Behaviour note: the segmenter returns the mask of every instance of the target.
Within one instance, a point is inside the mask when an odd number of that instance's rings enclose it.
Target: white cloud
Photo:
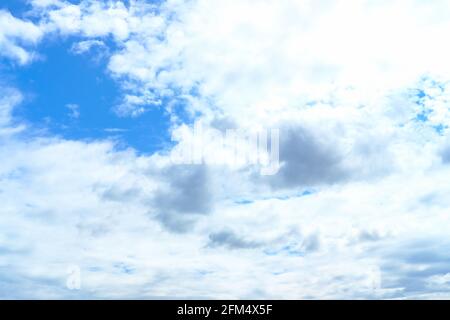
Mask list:
[[[29,0],[33,7],[40,8],[44,8],[52,6],[59,6],[63,5],[63,1],[59,0]]]
[[[42,30],[31,22],[22,20],[13,16],[8,12],[0,9],[0,55],[15,60],[20,64],[25,64],[29,62],[33,59],[33,54],[25,49],[23,46],[34,45],[40,40],[43,35]]]
[[[71,51],[72,52],[75,54],[82,54],[87,52],[93,48],[94,47],[104,47],[105,45],[103,41],[95,40],[87,40],[85,41],[81,41],[77,43],[72,46]]]
[[[163,5],[159,18],[165,21],[162,28],[152,28],[161,32],[152,34],[146,24],[123,43],[125,49],[111,57],[110,68],[115,74],[133,78],[145,89],[181,89],[186,94],[195,88],[202,99],[208,99],[228,114],[239,115],[240,121],[264,121],[268,118],[303,108],[307,102],[323,99],[338,90],[353,87],[360,93],[358,103],[366,103],[392,89],[396,89],[411,85],[424,74],[429,73],[445,76],[449,67],[447,62],[448,48],[442,41],[444,35],[450,27],[448,9],[440,4],[418,4],[411,1],[374,3],[367,1],[314,1],[306,2],[288,1],[224,1],[187,1],[183,6],[172,0]],[[147,18],[157,22],[157,17],[147,14]],[[140,16],[132,18],[145,20]]]
[[[80,116],[79,105],[75,104],[68,104],[65,106],[69,111],[69,117],[70,117],[74,119],[78,119]]]
[[[116,298],[121,297],[308,298],[412,297],[421,294],[437,294],[442,286],[440,264],[446,265],[447,258],[442,242],[448,233],[447,215],[449,166],[437,164],[424,173],[395,174],[377,181],[364,181],[317,188],[311,195],[272,192],[247,183],[247,175],[214,167],[172,167],[166,156],[136,156],[132,151],[116,151],[110,142],[79,142],[39,136],[24,140],[18,135],[11,135],[0,143],[0,168],[2,212],[1,216],[0,259],[2,296],[23,298],[88,297]],[[81,291],[71,291],[66,288],[67,266],[81,266]],[[14,104],[21,100],[3,102],[5,128],[11,122],[10,113]],[[247,203],[235,203],[236,193],[240,196],[247,195],[251,201]],[[12,278],[17,284],[13,287],[7,284]]]
[[[112,36],[118,48],[109,60],[109,70],[124,87],[124,103],[117,108],[118,114],[140,115],[148,105],[159,105],[163,99],[183,101],[191,113],[202,112],[194,121],[221,129],[230,125],[239,128],[277,127],[288,130],[282,141],[280,176],[266,179],[255,178],[254,169],[243,166],[234,171],[220,166],[173,166],[167,153],[140,157],[131,150],[118,151],[110,141],[79,142],[48,136],[22,136],[12,115],[13,108],[21,99],[16,90],[0,101],[0,130],[9,134],[0,136],[0,199],[2,203],[0,249],[0,296],[30,298],[75,297],[326,298],[375,298],[448,296],[448,235],[449,179],[447,130],[448,120],[448,50],[442,40],[450,27],[450,18],[446,2],[420,3],[413,1],[375,2],[367,1],[168,1],[159,6],[137,3],[83,1],[79,6],[62,1],[34,1],[34,5],[41,18],[39,26],[47,32],[86,37],[73,48],[82,52]],[[16,23],[24,29],[0,31],[0,45],[15,46],[15,38],[36,42],[43,35],[31,25],[2,12],[0,23]],[[82,273],[81,291],[75,292],[65,289],[67,266],[80,265]],[[189,134],[186,125],[178,125],[179,117],[172,133],[182,145]],[[10,57],[28,62],[17,54]],[[8,284],[12,279],[19,284],[14,287]]]
[[[20,125],[15,124],[12,115],[14,106],[18,104],[22,101],[22,97],[21,93],[16,90],[9,88],[1,88],[0,91],[0,137],[4,136],[8,137],[12,134],[19,132],[25,128],[24,125]]]

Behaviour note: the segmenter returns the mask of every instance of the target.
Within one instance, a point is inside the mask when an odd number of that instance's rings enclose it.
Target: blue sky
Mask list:
[[[107,62],[101,55],[107,54],[100,49],[83,55],[76,55],[71,50],[73,44],[83,39],[70,36],[63,39],[51,38],[39,46],[39,57],[35,63],[22,67],[13,62],[3,59],[1,68],[3,80],[25,92],[25,100],[21,107],[15,111],[16,116],[30,123],[38,130],[46,130],[50,133],[69,139],[91,140],[111,138],[118,142],[118,146],[123,148],[132,147],[139,153],[150,153],[167,147],[170,142],[168,131],[170,124],[170,118],[163,106],[159,106],[151,108],[141,116],[137,118],[118,116],[114,111],[114,107],[120,104],[123,92],[120,87],[107,71]],[[7,1],[2,3],[2,8],[9,10],[14,16],[20,16],[31,7],[24,1]],[[79,118],[71,117],[67,105],[78,105]],[[109,40],[108,45],[114,48],[114,43]]]
[[[30,7],[28,3],[26,1],[20,0],[14,1],[16,0],[4,0],[0,6],[0,8],[9,10],[11,12],[17,15],[19,15],[23,13],[29,9]]]
[[[450,11],[447,1],[364,1],[228,0],[106,1],[26,0],[0,2],[0,219],[0,298],[52,299],[99,298],[384,299],[450,298],[449,236],[450,180],[450,49],[444,41],[450,32]],[[267,160],[273,165],[267,174]]]

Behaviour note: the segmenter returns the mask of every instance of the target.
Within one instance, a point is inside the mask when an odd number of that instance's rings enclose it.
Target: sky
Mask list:
[[[132,0],[126,1],[2,0],[0,10],[0,299],[216,298],[223,299],[450,299],[450,138],[450,47],[446,42],[450,29],[450,8],[447,1],[297,0]],[[256,149],[241,135],[227,141],[227,133],[267,133],[269,147]],[[195,150],[180,162],[179,155]],[[249,158],[234,158],[240,151]],[[267,172],[267,161],[276,166]]]

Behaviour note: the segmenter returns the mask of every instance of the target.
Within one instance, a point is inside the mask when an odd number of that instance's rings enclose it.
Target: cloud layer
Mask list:
[[[257,1],[167,0],[157,4],[144,1],[81,1],[80,5],[58,0],[32,0],[28,14],[20,18],[0,10],[0,51],[3,58],[20,64],[31,63],[41,43],[49,37],[74,39],[71,53],[87,54],[93,46],[107,47],[108,71],[121,87],[122,103],[111,107],[121,116],[138,116],[158,104],[166,108],[172,119],[171,133],[176,145],[150,155],[138,155],[133,149],[119,150],[111,140],[75,141],[36,132],[13,114],[23,99],[18,89],[2,89],[0,103],[0,294],[0,298],[444,298],[448,298],[450,267],[448,252],[450,153],[448,136],[449,114],[449,50],[444,41],[450,27],[450,13],[445,1],[424,2],[412,1]],[[170,155],[189,140],[191,128],[200,123],[207,128],[226,129],[280,128],[280,170],[276,176],[261,177],[253,166],[173,165]],[[67,269],[74,265],[81,269],[81,290],[70,290],[66,287]],[[212,143],[204,148],[210,154],[228,154]],[[67,106],[73,117],[79,116],[76,106]]]

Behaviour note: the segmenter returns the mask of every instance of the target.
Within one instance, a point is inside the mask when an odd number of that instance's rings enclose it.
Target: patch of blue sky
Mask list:
[[[425,105],[425,99],[429,98],[424,90],[419,88],[415,88],[415,89],[408,90],[409,92],[409,97],[417,106],[417,113],[413,119],[412,120],[414,121],[426,123],[429,119],[429,116],[432,110],[426,108]]]
[[[274,200],[272,199],[281,200],[288,200],[294,198],[306,197],[307,196],[312,195],[318,191],[308,189],[292,194],[291,194],[280,196],[262,197],[255,199],[251,199],[245,198],[234,200],[234,203],[240,205],[248,205],[253,203],[258,200],[258,201],[265,200]]]
[[[17,88],[22,92],[25,98],[20,107],[15,110],[16,117],[27,122],[32,127],[67,139],[82,140],[112,139],[117,141],[117,148],[133,147],[139,154],[146,154],[165,149],[172,144],[170,140],[170,117],[166,108],[169,102],[180,121],[188,121],[191,117],[186,113],[183,99],[166,98],[160,106],[151,105],[143,106],[147,111],[138,117],[119,117],[113,110],[122,100],[124,92],[117,81],[111,78],[107,71],[108,51],[101,52],[101,50],[115,50],[115,43],[110,39],[100,39],[106,44],[106,48],[94,48],[89,52],[78,56],[70,52],[73,44],[84,39],[73,37],[64,38],[46,37],[36,49],[39,58],[26,66],[20,66],[10,60],[0,60],[0,85]],[[4,9],[19,17],[25,16],[30,7],[26,0],[7,0],[0,2],[0,9]],[[75,4],[81,2],[72,0]]]
[[[434,129],[439,135],[443,136],[444,135],[444,131],[449,128],[448,127],[448,126],[441,124],[433,126]]]
[[[427,122],[429,120],[428,117],[431,112],[431,110],[422,110],[421,112],[417,114],[415,120],[419,121],[420,122]]]
[[[114,268],[120,272],[120,273],[129,274],[133,274],[135,271],[136,270],[132,267],[122,262],[114,264]]]
[[[16,116],[27,121],[35,127],[45,129],[51,133],[68,139],[81,140],[86,140],[113,138],[119,141],[119,145],[135,148],[138,153],[150,153],[162,149],[170,140],[169,128],[170,124],[170,118],[166,111],[164,106],[146,106],[147,112],[136,118],[124,117],[119,117],[113,111],[114,107],[121,103],[123,93],[118,83],[113,80],[107,72],[107,58],[98,59],[98,52],[94,51],[81,55],[76,55],[70,52],[73,43],[81,39],[71,38],[65,39],[47,39],[37,49],[41,58],[26,66],[19,66],[10,62],[3,62],[1,72],[3,81],[21,90],[25,97],[25,101],[16,111]],[[78,116],[74,117],[74,113],[68,106],[74,107]],[[111,41],[107,41],[107,45],[112,45]]]
[[[10,12],[15,16],[21,15],[30,9],[29,1],[25,0],[3,0],[1,1],[0,2],[0,10],[6,10]]]
[[[30,0],[1,0],[0,3],[0,10],[6,10],[16,17],[22,18],[26,18],[30,20],[34,20],[34,16],[28,14],[32,8]],[[74,4],[80,4],[82,0],[65,0],[66,2]],[[129,4],[129,0],[125,0],[124,2]]]
[[[423,99],[426,95],[425,91],[420,89],[418,89],[417,92],[416,96],[420,99]]]
[[[294,246],[288,245],[284,247],[283,247],[281,251],[286,253],[287,255],[292,256],[303,256],[305,255],[303,251],[299,250],[297,246]]]
[[[433,99],[429,95],[428,96],[424,90],[417,88],[418,89],[413,89],[412,98],[419,108],[418,112],[413,120],[417,122],[423,123],[428,125],[432,125],[429,121],[429,117],[433,110],[426,107],[426,100]],[[446,129],[448,129],[448,126],[441,124],[431,126],[440,136],[444,135]],[[437,82],[429,78],[425,78],[421,81],[429,81],[432,85],[432,86],[443,90],[443,86]]]
[[[297,246],[290,245],[286,245],[280,249],[268,249],[264,250],[264,254],[270,256],[285,255],[293,257],[301,257],[305,255],[305,253],[297,248]]]
[[[283,200],[288,200],[288,199],[304,197],[314,194],[317,191],[311,190],[304,190],[299,192],[298,192],[294,194],[279,196],[275,197],[276,199]]]
[[[176,116],[176,119],[172,118],[173,121],[177,124],[182,124],[193,125],[195,121],[200,115],[197,111],[193,113],[188,111],[193,109],[188,108],[189,102],[186,98],[184,93],[180,89],[171,87],[170,89],[172,93],[170,96],[164,96],[160,98],[163,106],[168,106],[171,111],[172,115]],[[187,95],[194,98],[197,97],[197,93],[189,92]]]

